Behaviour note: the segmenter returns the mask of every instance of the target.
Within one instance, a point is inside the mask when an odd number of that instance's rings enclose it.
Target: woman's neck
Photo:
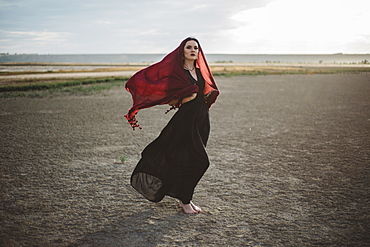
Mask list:
[[[190,60],[192,61],[186,60],[184,62],[184,68],[188,69],[189,70],[193,70],[195,66],[194,65],[194,61]]]

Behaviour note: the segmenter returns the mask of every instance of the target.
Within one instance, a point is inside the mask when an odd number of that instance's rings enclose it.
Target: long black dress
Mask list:
[[[199,91],[195,99],[181,105],[179,109],[174,115],[158,137],[143,150],[141,159],[133,172],[131,179],[131,185],[139,192],[150,201],[157,202],[161,201],[165,195],[180,199],[185,205],[191,202],[195,187],[209,166],[208,156],[205,149],[208,140],[210,129],[208,106],[204,101],[203,91],[204,87],[204,80],[198,68],[197,71],[198,82],[190,75],[189,71],[185,70],[187,76],[191,82],[199,86]]]

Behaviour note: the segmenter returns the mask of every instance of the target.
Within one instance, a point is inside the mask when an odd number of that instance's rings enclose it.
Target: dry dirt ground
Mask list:
[[[59,96],[43,98],[16,98],[0,99],[1,177],[0,246],[255,246],[370,246],[370,73],[356,74],[304,75],[216,77],[222,95],[211,109],[212,129],[208,149],[211,165],[196,189],[194,199],[203,209],[203,213],[193,216],[183,214],[175,200],[168,197],[156,204],[147,201],[130,187],[129,179],[144,147],[158,135],[173,113],[165,115],[166,105],[141,111],[137,116],[144,129],[133,131],[122,117],[131,104],[131,97],[122,87],[90,96]],[[125,164],[116,163],[120,156],[126,156]]]

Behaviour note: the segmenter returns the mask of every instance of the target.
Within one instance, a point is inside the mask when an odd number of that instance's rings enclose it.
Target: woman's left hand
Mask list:
[[[205,95],[204,96],[204,101],[207,102],[208,98],[212,92],[213,91],[210,92]]]

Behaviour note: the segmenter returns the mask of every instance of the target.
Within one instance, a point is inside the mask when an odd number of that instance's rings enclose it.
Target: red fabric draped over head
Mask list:
[[[141,128],[138,124],[135,116],[140,109],[151,107],[156,105],[167,104],[174,98],[180,99],[178,104],[174,107],[179,107],[183,98],[199,91],[198,86],[191,84],[184,71],[184,46],[189,40],[193,40],[198,43],[199,49],[198,58],[195,65],[200,69],[202,75],[205,81],[204,95],[210,93],[207,102],[210,107],[213,104],[218,96],[219,92],[206,60],[205,56],[199,43],[195,38],[187,38],[173,51],[164,57],[161,61],[141,70],[132,76],[125,85],[126,90],[132,94],[133,104],[128,113],[125,117],[133,128]]]

